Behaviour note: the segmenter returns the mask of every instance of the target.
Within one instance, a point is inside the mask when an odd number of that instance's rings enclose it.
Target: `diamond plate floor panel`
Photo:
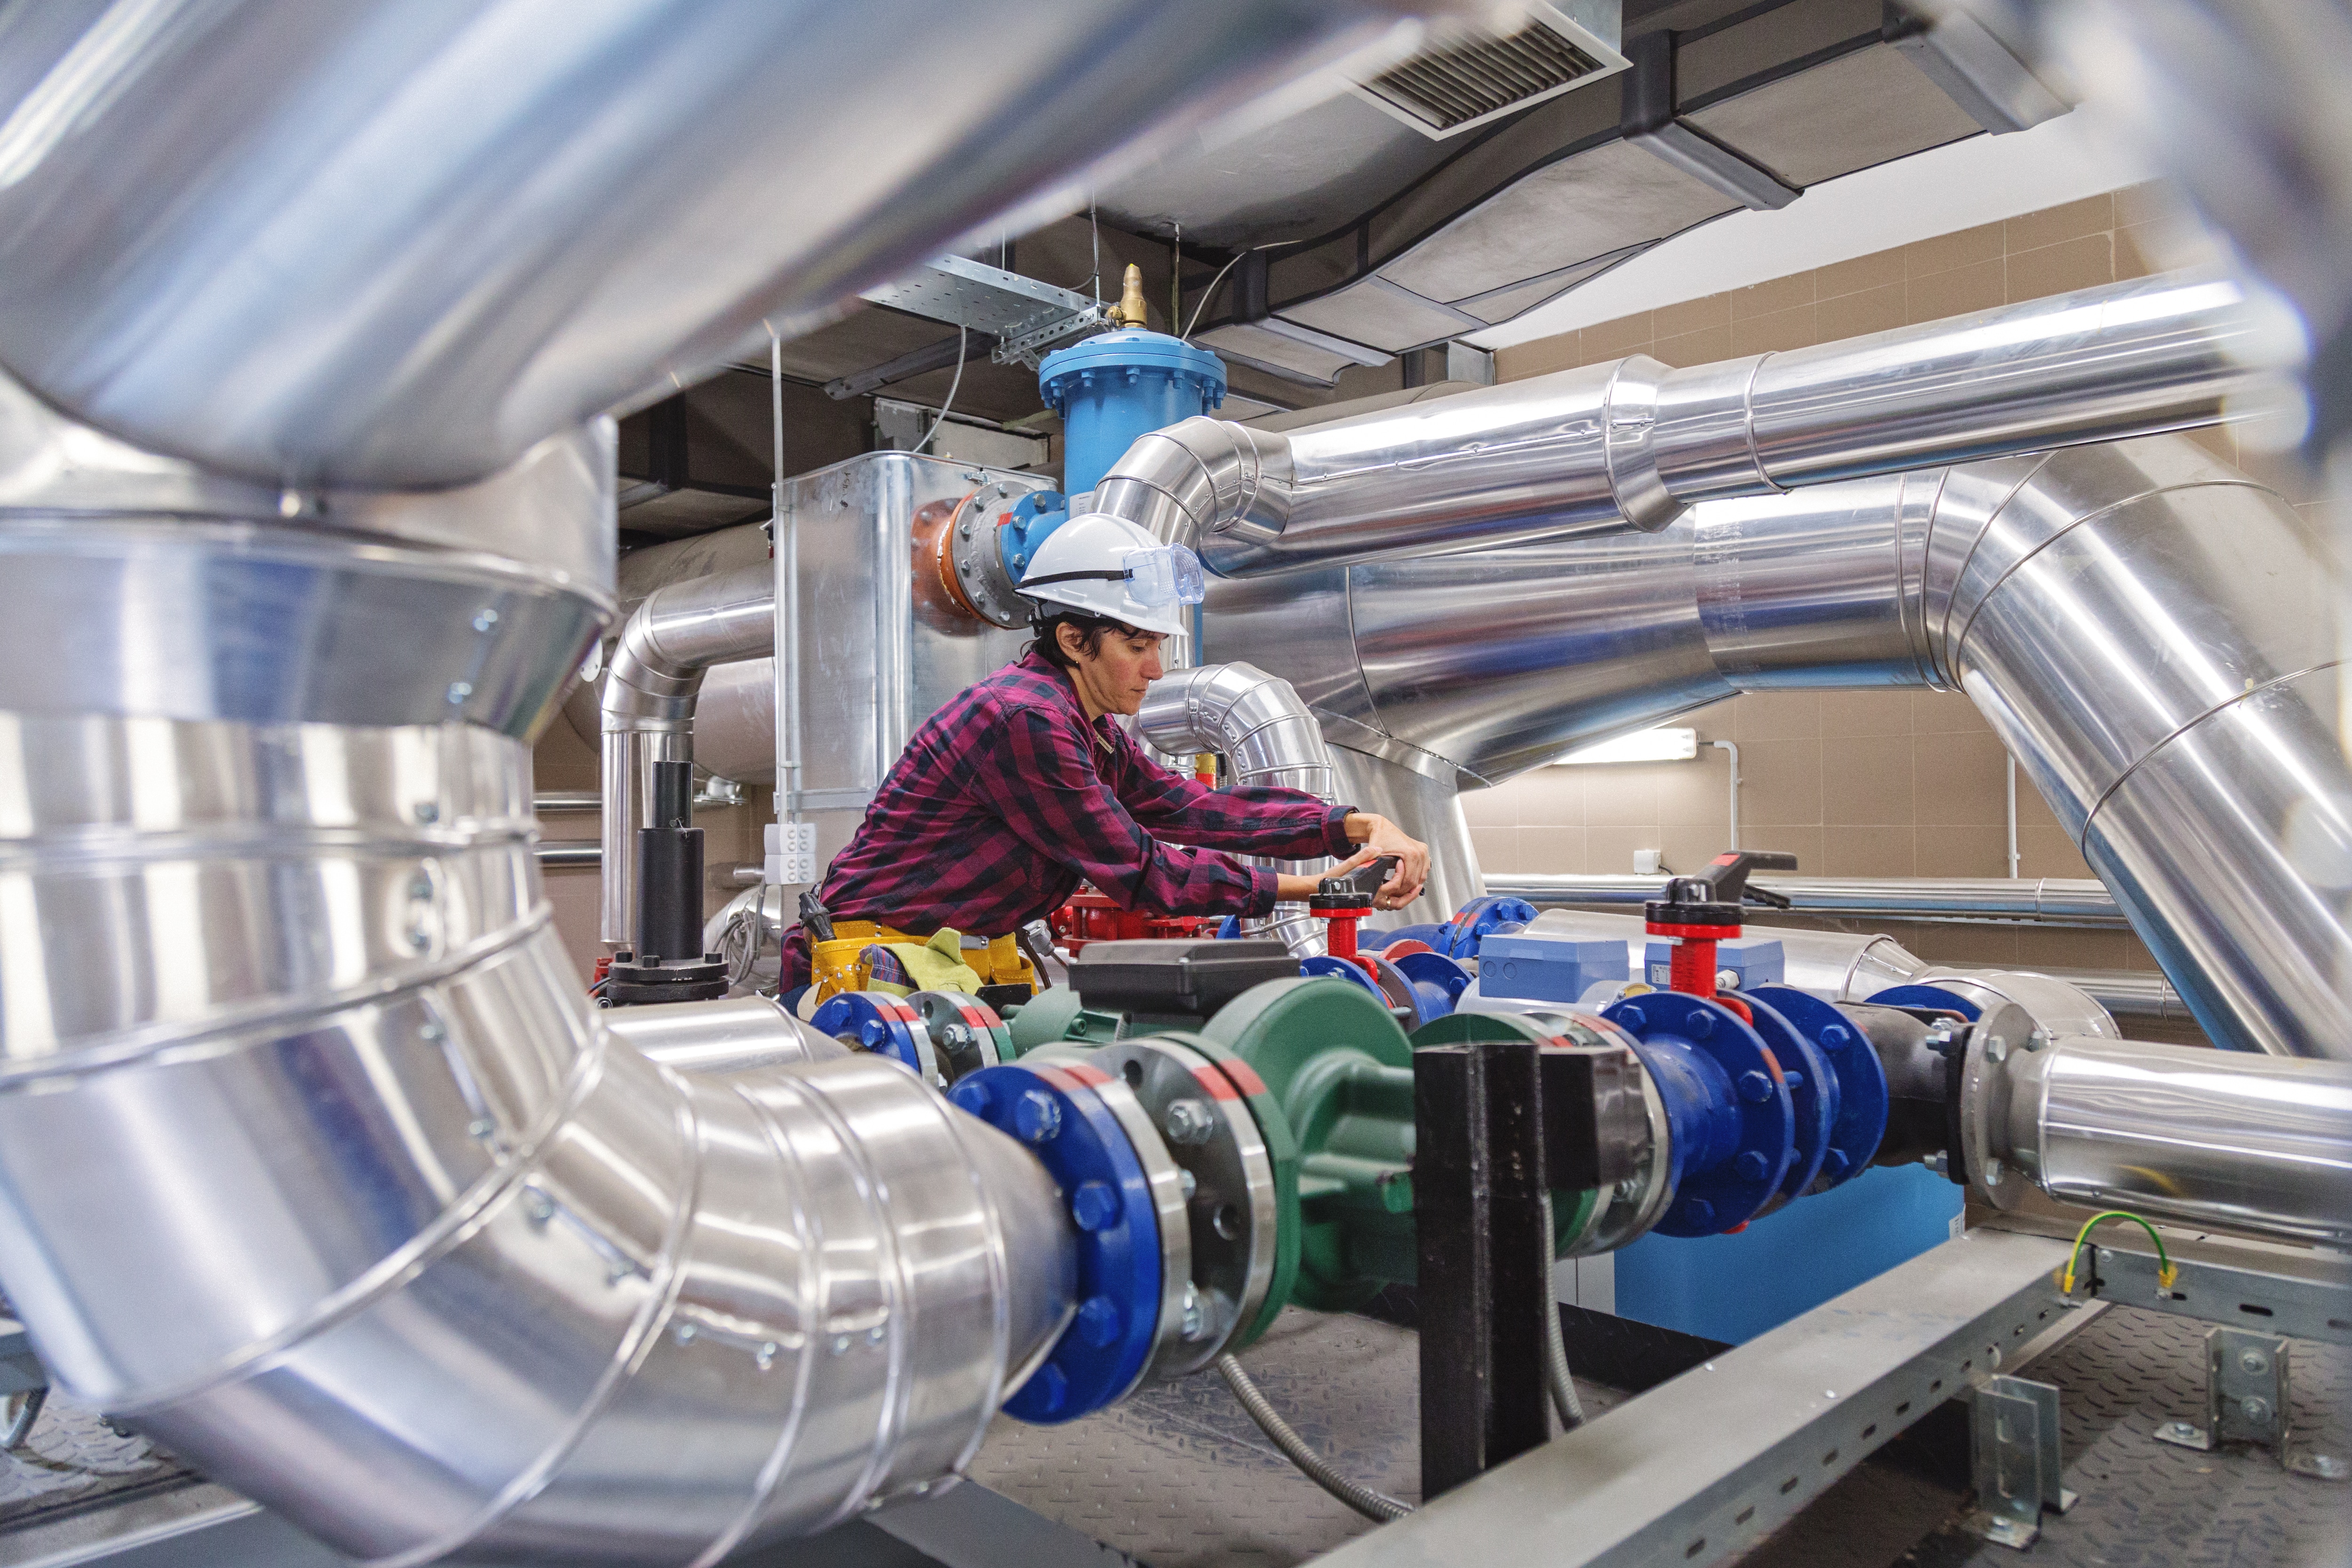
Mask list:
[[[2165,1420],[2202,1416],[2204,1323],[2118,1306],[2022,1374],[2060,1387],[2065,1479],[2083,1499],[2064,1516],[2044,1516],[2041,1539],[2023,1555],[1946,1526],[1909,1559],[1920,1568],[2013,1568],[2024,1563],[2074,1568],[2120,1564],[2168,1568],[2265,1568],[2352,1563],[2352,1486],[2287,1474],[2267,1450],[2241,1448],[2202,1453],[2157,1442],[2151,1434]],[[2352,1456],[2352,1351],[2297,1340],[2291,1350],[2291,1389],[2298,1442],[2340,1457]]]
[[[1215,1372],[1143,1391],[1120,1405],[1063,1427],[1034,1427],[1000,1419],[970,1474],[1024,1505],[1159,1568],[1199,1568],[1228,1564],[1271,1568],[1303,1563],[1374,1527],[1301,1475],[1258,1431]],[[1418,1346],[1412,1331],[1369,1319],[1291,1310],[1241,1360],[1279,1413],[1344,1474],[1408,1501],[1418,1501]],[[1597,1414],[1621,1396],[1579,1384],[1588,1414]]]

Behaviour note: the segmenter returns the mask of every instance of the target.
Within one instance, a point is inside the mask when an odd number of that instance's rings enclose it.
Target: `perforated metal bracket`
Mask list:
[[[2007,1374],[1990,1378],[1975,1390],[1971,1406],[1972,1477],[1977,1504],[1963,1521],[1965,1528],[1996,1543],[2021,1551],[2037,1538],[2043,1512],[2066,1512],[2078,1496],[2063,1486],[2058,1388]]]
[[[1108,320],[1101,301],[1043,281],[960,257],[947,256],[931,259],[898,279],[866,291],[861,297],[869,302],[992,335],[998,340],[991,356],[999,364],[1018,363],[1035,369],[1042,347],[1103,323]]]
[[[2352,1468],[2343,1457],[2294,1447],[2292,1432],[2289,1371],[2290,1342],[2283,1338],[2229,1327],[2216,1327],[2205,1336],[2208,1384],[2205,1425],[2181,1420],[2162,1423],[2153,1434],[2158,1441],[2201,1451],[2234,1441],[2272,1447],[2287,1471],[2322,1480],[2343,1481],[2352,1478]]]

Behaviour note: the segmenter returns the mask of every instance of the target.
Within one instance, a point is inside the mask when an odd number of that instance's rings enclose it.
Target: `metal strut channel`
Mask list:
[[[1751,1547],[1914,1422],[2014,1359],[2016,1352],[2063,1310],[2053,1279],[2066,1244],[2045,1237],[1979,1230],[1947,1243],[1571,1433],[1458,1487],[1418,1511],[1320,1560],[1327,1568],[1384,1568],[1442,1562],[1559,1565],[1673,1563],[1705,1568]]]

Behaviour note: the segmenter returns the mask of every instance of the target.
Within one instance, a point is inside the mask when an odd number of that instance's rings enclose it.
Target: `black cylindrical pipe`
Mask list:
[[[674,962],[698,960],[701,952],[703,861],[703,831],[691,826],[691,763],[684,762],[658,762],[653,765],[651,825],[641,828],[637,835],[635,927],[636,959],[641,965],[664,958]]]

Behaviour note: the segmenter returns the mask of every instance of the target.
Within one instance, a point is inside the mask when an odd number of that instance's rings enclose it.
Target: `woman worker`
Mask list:
[[[818,889],[837,937],[920,943],[943,929],[1001,939],[1060,906],[1084,879],[1121,906],[1170,914],[1267,916],[1276,902],[1307,899],[1320,876],[1282,875],[1242,863],[1231,851],[1290,860],[1344,856],[1343,871],[1389,854],[1400,859],[1374,902],[1394,910],[1421,892],[1430,852],[1385,818],[1278,786],[1214,790],[1152,763],[1110,716],[1136,714],[1150,683],[1164,674],[1159,647],[1203,591],[1199,562],[1181,545],[1162,545],[1131,521],[1086,513],[1056,529],[1038,550],[1020,587],[1032,603],[1034,641],[1022,658],[959,694],[916,731]],[[812,978],[809,937],[796,925],[782,939],[781,985],[787,1001]]]

